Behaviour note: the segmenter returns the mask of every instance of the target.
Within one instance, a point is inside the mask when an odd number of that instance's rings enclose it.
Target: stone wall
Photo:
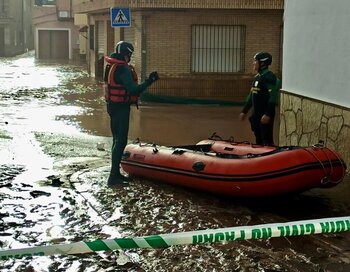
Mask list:
[[[304,97],[299,96],[283,91],[280,98],[280,120],[279,143],[280,146],[288,145],[309,146],[319,142],[320,140],[324,141],[325,145],[338,151],[342,156],[349,167],[350,165],[350,143],[349,139],[350,131],[350,109]]]

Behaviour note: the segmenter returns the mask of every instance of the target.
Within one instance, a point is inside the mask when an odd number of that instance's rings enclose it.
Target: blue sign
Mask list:
[[[111,16],[111,26],[114,27],[130,27],[131,25],[131,15],[130,8],[119,8],[113,7],[110,12]]]

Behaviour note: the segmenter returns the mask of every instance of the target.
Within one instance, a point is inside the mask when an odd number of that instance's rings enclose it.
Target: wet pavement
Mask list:
[[[303,194],[261,199],[234,199],[157,183],[146,180],[134,180],[129,187],[115,190],[107,188],[106,181],[109,172],[110,144],[109,122],[102,97],[101,84],[88,77],[82,65],[74,63],[53,63],[35,61],[32,52],[15,58],[0,59],[0,189],[0,250],[23,247],[69,243],[85,240],[106,239],[120,237],[131,237],[187,231],[342,216],[349,216],[350,202],[348,195],[350,188],[350,180],[348,176],[344,182],[329,190],[312,190]],[[331,271],[350,271],[350,233],[344,233],[233,242],[224,244],[185,246],[176,246],[165,249],[140,249],[67,256],[29,257],[16,260],[0,261],[0,271]],[[232,136],[239,141],[252,140],[248,124],[236,122],[240,108],[195,105],[141,104],[140,110],[132,109],[129,137],[166,145],[191,144],[206,138],[215,132],[225,138]]]

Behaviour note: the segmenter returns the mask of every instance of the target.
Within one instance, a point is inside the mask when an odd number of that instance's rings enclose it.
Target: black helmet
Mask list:
[[[259,52],[255,54],[254,59],[255,60],[259,61],[260,62],[264,62],[266,66],[271,65],[272,61],[272,55],[270,53],[264,52]]]
[[[134,51],[134,48],[132,44],[124,41],[121,41],[117,43],[115,51],[116,51],[116,53],[122,57],[129,56],[129,59]]]

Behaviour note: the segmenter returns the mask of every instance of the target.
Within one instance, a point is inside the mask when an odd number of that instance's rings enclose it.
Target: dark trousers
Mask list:
[[[107,106],[107,111],[110,117],[110,128],[112,133],[113,139],[112,149],[111,154],[111,159],[112,163],[111,168],[111,174],[120,174],[120,164],[124,150],[128,140],[129,123],[130,109],[130,105],[126,104],[108,103]]]
[[[274,145],[273,136],[274,118],[271,118],[271,122],[269,124],[265,125],[261,124],[261,117],[260,117],[253,116],[249,118],[251,124],[251,128],[255,136],[256,140],[256,144],[263,145]]]

